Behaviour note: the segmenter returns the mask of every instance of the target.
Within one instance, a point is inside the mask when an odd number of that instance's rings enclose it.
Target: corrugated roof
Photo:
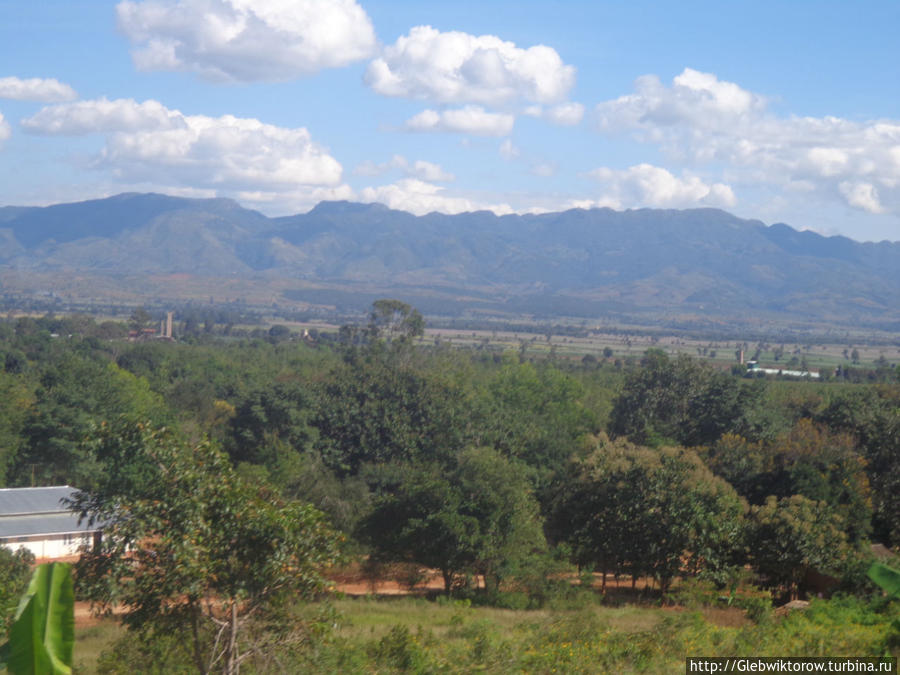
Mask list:
[[[0,517],[30,514],[44,514],[64,512],[68,511],[62,500],[71,497],[78,489],[68,486],[54,486],[52,487],[15,488],[0,489]]]
[[[78,514],[67,513],[0,517],[0,540],[10,537],[18,537],[45,534],[56,534],[86,532],[92,532],[98,530],[97,526],[89,527],[86,519],[79,525],[78,520]]]

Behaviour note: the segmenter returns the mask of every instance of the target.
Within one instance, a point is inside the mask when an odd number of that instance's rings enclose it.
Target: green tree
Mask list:
[[[7,468],[15,459],[23,442],[23,431],[28,414],[33,402],[33,394],[24,378],[15,376],[0,372],[0,487],[5,486],[7,477]]]
[[[129,318],[129,325],[132,330],[136,331],[140,331],[148,325],[153,319],[143,306],[140,306],[135,308]]]
[[[573,377],[548,364],[537,366],[531,363],[519,363],[509,355],[495,375],[491,377],[483,389],[476,412],[478,443],[495,447],[508,457],[516,457],[532,467],[537,485],[542,491],[565,466],[580,436],[595,430],[596,422],[593,416],[581,403],[585,388]]]
[[[408,304],[394,299],[381,299],[373,302],[368,328],[370,337],[375,340],[384,340],[388,343],[409,343],[415,338],[424,335],[425,320],[420,313]]]
[[[736,434],[726,433],[710,446],[700,450],[700,455],[708,467],[717,475],[721,477],[734,487],[740,495],[755,503],[760,503],[770,492],[771,455],[767,452],[762,443],[754,442]]]
[[[765,485],[769,493],[781,498],[798,494],[815,501],[825,502],[842,520],[850,541],[857,541],[868,535],[871,529],[872,508],[869,483],[864,460],[857,451],[854,439],[846,433],[833,433],[808,419],[800,419],[788,433],[780,435],[770,447],[772,470]]]
[[[234,473],[226,455],[205,442],[188,446],[167,430],[126,422],[100,426],[92,440],[92,450],[112,467],[95,490],[78,494],[72,507],[88,520],[105,522],[102,544],[83,553],[77,569],[83,591],[102,609],[119,603],[123,607],[122,622],[145,637],[178,631],[189,638],[194,665],[199,672],[237,673],[241,663],[296,638],[295,627],[272,614],[285,594],[307,594],[323,587],[320,570],[337,558],[337,538],[324,523],[321,514],[309,505],[284,502],[267,490],[247,484]]]
[[[316,398],[317,409],[310,423],[319,431],[318,447],[327,464],[341,475],[356,475],[362,466],[387,462],[428,461],[441,457],[448,457],[471,438],[470,422],[464,413],[467,403],[466,393],[456,382],[427,373],[408,364],[402,364],[378,354],[370,354],[339,365],[318,388]]]
[[[361,526],[360,534],[383,558],[414,562],[441,570],[447,593],[451,590],[455,579],[463,572],[482,574],[488,590],[493,591],[535,552],[546,548],[536,501],[531,493],[528,478],[523,468],[491,448],[472,448],[460,452],[451,470],[435,465],[426,468],[406,467],[399,484],[391,494],[383,496]]]
[[[743,504],[731,486],[711,473],[693,451],[677,448],[653,449],[634,445],[622,439],[611,440],[601,436],[590,441],[582,458],[575,460],[557,498],[551,525],[554,538],[568,542],[573,550],[574,562],[583,565],[598,565],[603,572],[630,572],[632,576],[651,575],[657,579],[664,593],[672,579],[681,572],[706,574],[719,581],[735,562],[741,542]]]
[[[33,404],[27,411],[22,428],[23,441],[8,470],[9,482],[16,485],[69,484],[87,487],[93,483],[98,470],[95,458],[86,453],[82,441],[93,423],[123,414],[150,418],[160,421],[167,417],[162,399],[151,391],[147,382],[112,364],[66,352],[63,357],[46,364]]]
[[[634,443],[654,445],[676,444],[694,446],[712,443],[724,433],[735,429],[740,424],[747,397],[752,390],[744,390],[736,379],[707,365],[686,356],[680,356],[673,360],[660,350],[651,348],[643,357],[640,368],[629,374],[621,393],[614,403],[609,429],[613,436],[626,436]]]
[[[279,465],[279,448],[299,455],[311,448],[317,438],[317,431],[309,424],[314,411],[313,395],[307,387],[295,382],[284,382],[253,391],[236,406],[234,415],[230,420],[227,448],[235,464],[243,461],[264,465],[273,470]]]
[[[853,390],[835,398],[816,418],[834,431],[850,433],[857,439],[859,452],[866,460],[866,470],[872,490],[873,514],[873,537],[887,545],[897,545],[900,541],[900,387],[879,385],[861,390]]]
[[[483,576],[488,591],[497,591],[504,580],[516,576],[517,571],[533,554],[547,549],[537,502],[533,494],[527,471],[520,463],[506,458],[492,447],[467,448],[459,455],[456,477],[463,497],[462,512],[475,518],[479,526],[474,570]]]
[[[417,563],[441,571],[446,593],[450,592],[457,576],[472,566],[475,560],[479,525],[476,519],[463,511],[463,497],[457,487],[435,467],[428,469],[415,469],[410,467],[393,493],[382,497],[377,501],[373,510],[361,523],[358,533],[362,540],[373,547],[379,559]]]
[[[813,569],[822,573],[838,574],[843,560],[848,555],[849,549],[842,521],[824,502],[812,500],[800,495],[779,499],[770,496],[763,505],[751,507],[748,539],[751,564],[757,572],[763,576],[771,587],[785,586],[793,599],[798,596],[801,584],[807,572]]]

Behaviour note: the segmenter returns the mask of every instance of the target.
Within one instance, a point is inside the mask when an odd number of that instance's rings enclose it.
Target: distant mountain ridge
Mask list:
[[[477,306],[588,317],[605,311],[691,313],[727,316],[745,313],[786,314],[826,321],[897,320],[900,315],[900,243],[865,243],[741,219],[719,209],[653,210],[578,209],[537,215],[498,215],[484,211],[450,215],[435,213],[417,216],[378,204],[323,202],[307,213],[272,219],[227,199],[189,199],[156,194],[127,193],[104,199],[42,207],[0,207],[0,269],[47,273],[134,274],[178,274],[263,280],[300,279],[338,287],[342,284],[471,298]]]

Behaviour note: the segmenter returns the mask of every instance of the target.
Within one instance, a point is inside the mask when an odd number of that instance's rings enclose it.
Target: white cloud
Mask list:
[[[546,112],[545,117],[550,121],[555,124],[563,126],[573,126],[579,124],[583,119],[585,108],[583,104],[575,102],[569,102],[551,108]]]
[[[77,94],[72,87],[55,79],[34,78],[22,79],[15,77],[0,78],[0,98],[44,102],[51,102],[68,101],[77,98]]]
[[[234,198],[245,204],[271,215],[289,215],[307,211],[322,201],[355,200],[357,196],[351,187],[345,184],[341,184],[331,187],[313,187],[296,190],[280,191],[251,190],[239,191],[234,194]]]
[[[33,116],[22,120],[21,125],[27,132],[45,135],[82,135],[96,133],[160,130],[181,128],[185,126],[184,117],[180,112],[170,110],[154,99],[139,103],[131,99],[118,99],[111,101],[105,98],[93,100],[81,101],[44,107]]]
[[[766,104],[765,99],[742,89],[733,83],[720,81],[713,75],[686,68],[667,89],[655,75],[642,76],[635,81],[636,93],[598,104],[596,111],[600,127],[605,130],[641,130],[647,133],[648,138],[654,138],[658,129],[685,126],[693,127],[705,125],[711,132],[723,130],[740,118],[745,118],[764,109]]]
[[[444,194],[444,188],[417,179],[407,178],[388,185],[364,188],[360,194],[361,201],[383,203],[391,208],[410,212],[419,215],[435,211],[451,214],[481,210],[489,210],[499,215],[511,213],[513,209],[507,204],[483,204],[464,197],[455,197]]]
[[[777,190],[787,186],[804,186],[812,197],[841,200],[850,206],[874,213],[900,211],[900,120],[857,122],[834,117],[780,117],[768,111],[766,99],[710,74],[686,69],[667,87],[656,76],[643,76],[636,81],[634,93],[598,105],[595,111],[599,128],[606,133],[630,132],[640,141],[655,145],[677,161],[699,164],[724,163],[730,167],[731,182],[774,186]]]
[[[528,116],[543,119],[559,126],[574,126],[580,123],[584,116],[585,108],[583,104],[575,102],[567,102],[546,109],[541,106],[529,106],[522,113]]]
[[[521,153],[519,148],[513,144],[512,139],[506,138],[501,144],[499,148],[499,152],[502,157],[507,160],[512,160],[517,158]]]
[[[680,178],[665,169],[647,164],[640,164],[624,170],[616,170],[608,168],[598,168],[587,174],[600,183],[605,194],[605,205],[620,207],[644,206],[674,208],[680,208],[696,206],[708,206],[731,207],[737,202],[732,190],[728,185],[720,183],[709,184],[692,175],[684,175]]]
[[[492,35],[475,36],[461,32],[441,32],[429,26],[418,26],[383,50],[382,54],[370,64],[365,77],[366,83],[381,95],[434,101],[445,103],[476,103],[488,105],[498,105],[521,99],[542,103],[551,103],[562,100],[575,83],[575,67],[564,64],[558,53],[550,47],[539,45],[524,49]]]
[[[622,205],[617,199],[610,197],[602,197],[596,200],[586,199],[572,199],[564,203],[559,210],[578,209],[583,209],[588,210],[594,208],[602,208],[621,209]]]
[[[874,214],[884,213],[884,209],[879,200],[879,196],[877,188],[870,183],[851,183],[846,181],[839,184],[839,189],[849,205],[859,208]]]
[[[503,136],[511,133],[516,118],[511,114],[489,112],[478,106],[470,105],[460,109],[445,110],[440,112],[428,109],[407,120],[404,126],[407,130],[416,131],[445,132],[454,132],[488,136]]]
[[[371,161],[366,161],[357,166],[353,173],[357,175],[373,177],[382,175],[393,170],[400,170],[408,177],[417,178],[424,181],[437,182],[449,182],[455,180],[455,175],[444,171],[440,165],[422,160],[418,160],[411,164],[406,158],[400,155],[394,155],[388,162],[380,163],[375,163]]]
[[[425,181],[432,182],[450,182],[455,180],[455,176],[448,172],[444,171],[440,165],[422,160],[417,160],[407,171],[409,176]]]
[[[0,113],[0,145],[11,136],[11,130],[9,124],[6,122],[2,113]]]
[[[273,81],[286,80],[313,73],[324,68],[343,66],[372,55],[377,41],[368,14],[353,0],[125,0],[116,6],[119,28],[134,45],[133,58],[138,69],[192,71],[207,79],[218,81]]]
[[[324,148],[313,142],[306,128],[282,128],[255,120],[227,115],[217,118],[199,115],[188,115],[166,108],[156,101],[137,103],[131,100],[101,100],[49,106],[21,123],[30,132],[74,135],[94,132],[106,134],[105,146],[92,164],[93,168],[108,169],[120,181],[220,190],[233,195],[235,191],[289,193],[312,186],[338,187],[341,179],[342,167]]]

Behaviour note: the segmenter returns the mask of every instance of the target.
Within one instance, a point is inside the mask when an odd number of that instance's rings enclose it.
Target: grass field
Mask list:
[[[683,672],[686,656],[875,656],[897,651],[898,636],[891,637],[890,622],[898,617],[898,608],[852,599],[815,601],[808,610],[781,617],[769,611],[755,615],[753,622],[737,607],[689,608],[626,604],[617,608],[598,603],[599,595],[575,609],[511,610],[472,606],[466,601],[439,598],[362,596],[357,598],[335,598],[328,605],[333,626],[317,643],[258,669],[248,668],[246,672],[359,673],[656,673]],[[77,631],[76,657],[77,673],[94,673],[99,653],[124,634],[114,622],[104,621]],[[324,606],[313,603],[299,610],[304,617],[320,613]],[[160,664],[147,668],[157,673]]]

